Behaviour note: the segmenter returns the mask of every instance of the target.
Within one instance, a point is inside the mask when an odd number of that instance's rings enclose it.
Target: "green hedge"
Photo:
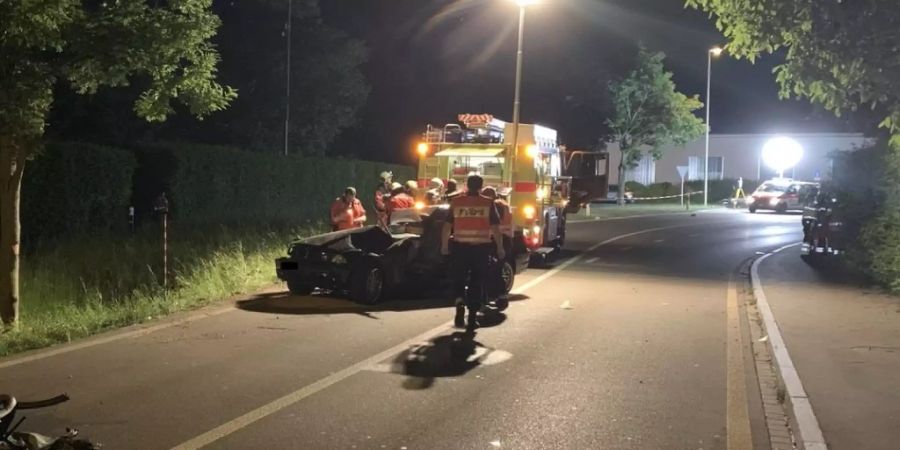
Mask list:
[[[380,171],[391,170],[399,182],[415,178],[415,173],[411,167],[348,159],[290,156],[247,152],[232,148],[191,145],[159,145],[141,149],[138,153],[139,169],[135,176],[135,201],[145,218],[152,212],[152,200],[162,191],[167,191],[173,221],[183,225],[277,223],[297,224],[303,222],[327,221],[330,204],[348,185],[356,187],[367,211],[373,212],[373,194]]]
[[[65,235],[104,234],[113,231],[127,230],[128,224],[127,216],[132,189],[132,178],[136,165],[135,157],[130,151],[79,143],[50,143],[35,159],[26,165],[22,188],[21,211],[23,242],[33,244],[39,239],[50,239]]]
[[[681,194],[681,183],[664,182],[645,185],[635,182],[626,182],[626,188],[632,192],[636,198],[644,198],[670,196],[676,196]],[[730,179],[709,181],[709,199],[710,203],[716,203],[734,196],[738,180]],[[685,193],[692,192],[701,192],[704,188],[704,182],[701,180],[685,182]],[[748,195],[756,189],[758,182],[754,180],[744,180],[743,185],[744,192]],[[680,201],[678,197],[673,198],[640,202],[644,203],[676,203]],[[692,202],[702,202],[703,198],[702,193],[692,196]]]

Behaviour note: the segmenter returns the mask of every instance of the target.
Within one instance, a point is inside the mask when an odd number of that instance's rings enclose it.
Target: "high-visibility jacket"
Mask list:
[[[354,220],[365,216],[365,211],[361,203],[358,199],[354,199],[352,204],[347,204],[344,198],[337,198],[332,204],[330,213],[332,224],[335,231],[361,227],[364,225]]]
[[[502,234],[509,237],[513,237],[514,232],[513,219],[510,205],[506,201],[498,199],[495,203],[500,217],[500,225],[499,227]]]
[[[453,216],[454,242],[469,244],[485,244],[491,242],[491,210],[494,206],[494,200],[480,195],[462,195],[452,199],[451,208]]]
[[[392,195],[388,203],[388,209],[387,207],[389,213],[396,210],[401,209],[413,208],[415,205],[415,201],[413,197],[405,193],[401,193],[396,195]]]

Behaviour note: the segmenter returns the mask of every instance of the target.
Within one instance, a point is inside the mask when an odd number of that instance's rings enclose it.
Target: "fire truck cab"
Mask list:
[[[459,124],[449,124],[443,127],[428,126],[417,148],[419,155],[418,177],[420,186],[426,186],[431,179],[454,180],[462,190],[469,174],[477,173],[484,177],[485,186],[506,187],[512,189],[509,198],[515,230],[515,238],[531,251],[533,259],[544,259],[563,246],[566,233],[566,214],[571,188],[571,178],[563,175],[563,153],[558,143],[556,130],[534,124],[519,124],[517,143],[513,143],[513,125],[486,114],[463,114],[458,116]]]

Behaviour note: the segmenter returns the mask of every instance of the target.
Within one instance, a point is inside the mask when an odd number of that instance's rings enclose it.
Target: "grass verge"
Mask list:
[[[171,236],[169,290],[163,290],[161,283],[162,250],[159,233],[149,230],[133,237],[89,238],[43,246],[23,256],[21,272],[21,321],[18,329],[0,333],[0,356],[71,341],[112,329],[147,321],[176,312],[196,308],[232,295],[254,291],[275,282],[274,259],[284,254],[291,238],[321,232],[321,225],[265,229],[220,227],[214,230],[199,230],[180,235],[176,232]]]

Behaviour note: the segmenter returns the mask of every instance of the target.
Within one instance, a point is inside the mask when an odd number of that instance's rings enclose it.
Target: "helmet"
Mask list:
[[[429,188],[432,189],[440,189],[444,187],[444,185],[443,181],[439,178],[434,178],[430,180]]]
[[[496,199],[498,194],[496,189],[492,186],[487,186],[482,189],[481,194],[486,197],[493,199]]]
[[[419,186],[418,187],[418,182],[414,180],[408,180],[405,184],[406,188],[413,191],[418,190]]]
[[[503,198],[507,197],[511,194],[512,190],[512,189],[508,187],[504,187],[500,189],[499,188],[498,193],[499,197]]]
[[[388,182],[392,180],[393,176],[392,172],[388,171],[383,171],[379,176],[382,182]]]

